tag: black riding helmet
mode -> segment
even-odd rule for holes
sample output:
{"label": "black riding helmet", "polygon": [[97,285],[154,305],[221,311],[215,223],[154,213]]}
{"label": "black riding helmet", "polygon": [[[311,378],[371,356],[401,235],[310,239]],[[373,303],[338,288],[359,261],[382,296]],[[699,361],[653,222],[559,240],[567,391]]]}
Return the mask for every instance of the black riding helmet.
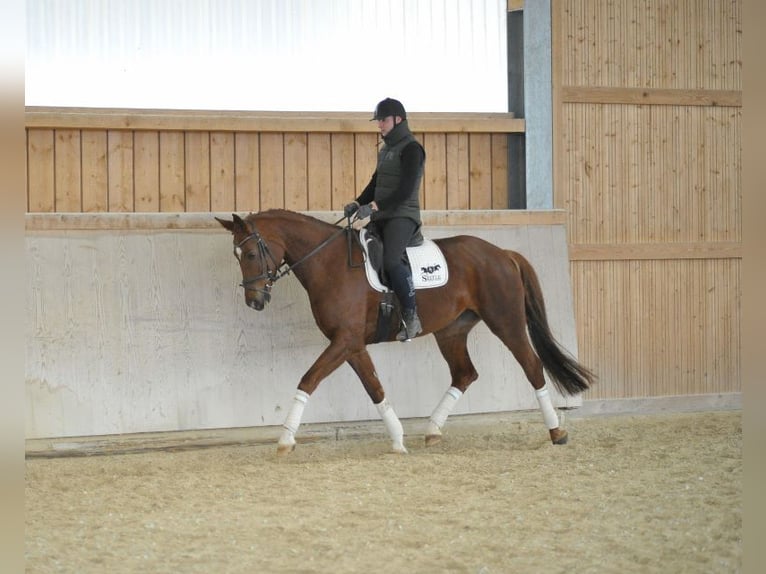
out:
{"label": "black riding helmet", "polygon": [[403,120],[406,119],[406,112],[402,103],[396,99],[386,98],[378,103],[375,109],[373,117],[370,121],[381,120],[389,116],[400,116]]}

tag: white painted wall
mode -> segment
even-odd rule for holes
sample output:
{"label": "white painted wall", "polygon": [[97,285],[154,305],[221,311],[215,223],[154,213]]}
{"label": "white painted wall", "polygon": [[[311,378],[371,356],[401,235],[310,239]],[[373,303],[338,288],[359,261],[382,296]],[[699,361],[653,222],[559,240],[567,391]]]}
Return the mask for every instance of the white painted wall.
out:
{"label": "white painted wall", "polygon": [[[150,231],[36,231],[27,233],[26,438],[37,438],[270,425],[281,425],[300,377],[326,345],[311,316],[305,291],[291,275],[277,282],[269,308],[259,313],[244,306],[239,268],[231,254],[230,234],[222,230]],[[425,227],[428,238],[469,232],[526,255],[536,267],[542,283],[554,335],[576,356],[577,348],[564,226],[505,226],[457,227]],[[431,336],[408,344],[390,343],[369,347],[390,402],[402,418],[428,416],[450,383],[448,370]],[[480,376],[458,404],[455,413],[490,412],[538,408],[532,389],[509,351],[481,324],[471,333],[470,350]],[[345,365],[321,384],[308,404],[303,422],[370,420],[379,416],[350,368]],[[581,397],[565,399],[554,394],[555,405],[580,406]]]}

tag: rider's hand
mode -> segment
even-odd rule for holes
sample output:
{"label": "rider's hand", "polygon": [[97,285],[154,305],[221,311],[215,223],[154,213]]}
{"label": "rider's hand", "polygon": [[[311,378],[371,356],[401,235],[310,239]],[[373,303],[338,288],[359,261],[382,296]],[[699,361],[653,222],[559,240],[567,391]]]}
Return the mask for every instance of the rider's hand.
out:
{"label": "rider's hand", "polygon": [[348,218],[352,216],[355,212],[356,213],[359,208],[359,204],[355,201],[354,202],[347,204],[344,208],[344,216]]}
{"label": "rider's hand", "polygon": [[360,206],[356,212],[356,217],[358,220],[365,219],[370,216],[374,212],[372,204],[366,204],[361,206]]}

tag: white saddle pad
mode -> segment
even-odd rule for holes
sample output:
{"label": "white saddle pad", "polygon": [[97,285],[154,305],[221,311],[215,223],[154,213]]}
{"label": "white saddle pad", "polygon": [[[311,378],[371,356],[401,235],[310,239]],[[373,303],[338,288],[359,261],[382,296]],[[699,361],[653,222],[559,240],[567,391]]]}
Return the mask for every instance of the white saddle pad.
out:
{"label": "white saddle pad", "polygon": [[[416,289],[433,288],[445,285],[448,280],[448,268],[446,260],[436,243],[429,239],[424,239],[423,245],[406,249],[412,273],[413,282]],[[381,292],[386,292],[391,290],[381,283],[378,274],[372,267],[367,251],[367,230],[363,227],[360,231],[360,240],[364,250],[365,270],[368,281],[372,288]]]}

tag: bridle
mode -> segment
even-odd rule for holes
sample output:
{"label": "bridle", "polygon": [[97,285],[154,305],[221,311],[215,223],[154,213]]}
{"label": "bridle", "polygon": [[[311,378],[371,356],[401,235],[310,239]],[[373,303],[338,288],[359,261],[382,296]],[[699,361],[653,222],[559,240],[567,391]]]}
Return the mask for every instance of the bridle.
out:
{"label": "bridle", "polygon": [[[234,255],[241,264],[243,247],[248,241],[255,240],[257,244],[257,251],[260,262],[260,268],[264,270],[261,274],[253,277],[244,278],[240,285],[247,291],[254,291],[263,293],[267,301],[269,301],[271,288],[276,281],[288,274],[296,267],[304,262],[328,245],[343,233],[350,229],[350,224],[339,229],[300,259],[291,265],[283,260],[278,263],[263,238],[257,230],[254,223],[250,222],[253,231],[239,242],[234,244],[233,251]],[[263,289],[254,288],[249,286],[263,279],[267,279]],[[345,218],[341,218],[335,224],[339,223]]]}

